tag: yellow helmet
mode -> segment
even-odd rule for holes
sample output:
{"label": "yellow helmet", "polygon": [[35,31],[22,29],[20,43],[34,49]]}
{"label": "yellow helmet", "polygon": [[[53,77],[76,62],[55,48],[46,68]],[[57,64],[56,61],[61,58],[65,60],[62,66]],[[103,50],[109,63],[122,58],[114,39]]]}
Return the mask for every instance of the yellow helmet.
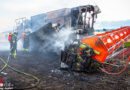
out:
{"label": "yellow helmet", "polygon": [[11,31],[9,34],[10,35],[12,35]]}

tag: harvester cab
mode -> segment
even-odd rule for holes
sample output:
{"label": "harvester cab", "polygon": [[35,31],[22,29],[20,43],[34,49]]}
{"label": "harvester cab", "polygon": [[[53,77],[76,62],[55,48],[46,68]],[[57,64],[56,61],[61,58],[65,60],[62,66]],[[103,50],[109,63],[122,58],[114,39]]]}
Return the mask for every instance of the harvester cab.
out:
{"label": "harvester cab", "polygon": [[[63,28],[68,27],[72,28],[74,29],[74,33],[81,35],[88,35],[93,34],[94,30],[94,23],[96,22],[97,14],[99,14],[101,12],[98,6],[88,5],[84,5],[86,6],[81,6],[70,9],[66,9],[66,11],[63,12],[66,14],[67,10],[68,11],[68,14],[67,15],[64,15],[64,20],[56,20],[60,17],[60,13],[59,16],[55,21],[55,18],[52,22],[52,27],[57,31],[58,31]],[[60,12],[55,12],[56,14]],[[64,21],[64,23],[62,22],[59,21]]]}
{"label": "harvester cab", "polygon": [[83,35],[81,34],[88,34],[86,35],[90,34],[93,34],[94,30],[93,26],[94,26],[95,21],[97,17],[97,14],[101,12],[98,6],[89,5],[83,6],[79,8],[79,12],[75,27],[75,28],[77,32],[77,34]]}

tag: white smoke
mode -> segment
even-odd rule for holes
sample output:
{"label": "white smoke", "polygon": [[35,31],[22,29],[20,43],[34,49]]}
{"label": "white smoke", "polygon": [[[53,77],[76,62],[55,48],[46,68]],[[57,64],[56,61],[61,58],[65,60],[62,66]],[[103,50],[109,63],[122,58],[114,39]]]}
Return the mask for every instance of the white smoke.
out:
{"label": "white smoke", "polygon": [[9,47],[10,45],[8,41],[8,38],[7,38],[5,33],[0,33],[0,50],[9,50]]}
{"label": "white smoke", "polygon": [[20,50],[21,51],[23,47],[23,43],[21,38],[19,41],[18,39],[17,46],[17,50]]}
{"label": "white smoke", "polygon": [[55,41],[54,45],[55,47],[61,49],[59,50],[64,50],[66,44],[67,44],[71,43],[71,39],[70,38],[73,34],[73,30],[70,28],[63,28],[63,29],[56,33],[55,35],[57,35],[58,39],[56,40]]}
{"label": "white smoke", "polygon": [[53,34],[49,35],[44,34],[40,35],[42,33],[37,33],[39,37],[40,36],[38,39],[34,38],[37,40],[32,42],[31,41],[32,45],[37,46],[35,48],[33,47],[32,46],[32,50],[36,48],[38,49],[35,50],[43,53],[47,53],[54,52],[58,54],[59,54],[61,50],[64,50],[65,46],[67,46],[71,43],[73,38],[72,37],[74,36],[73,31],[75,31],[70,28],[64,28],[62,29],[61,30],[57,32],[55,31]]}

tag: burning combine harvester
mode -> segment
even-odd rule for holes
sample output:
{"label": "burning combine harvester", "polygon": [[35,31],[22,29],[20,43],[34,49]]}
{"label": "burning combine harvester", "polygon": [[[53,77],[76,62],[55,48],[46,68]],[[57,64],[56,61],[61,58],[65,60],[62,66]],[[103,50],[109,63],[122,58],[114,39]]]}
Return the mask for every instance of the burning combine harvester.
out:
{"label": "burning combine harvester", "polygon": [[[31,17],[31,20],[27,20],[26,18],[21,18],[16,20],[16,23],[17,29],[19,33],[19,37],[21,37],[22,33],[26,28],[31,29],[32,33],[30,36],[31,36],[31,42],[33,46],[32,45],[31,50],[37,52],[37,51],[40,52],[46,51],[45,52],[53,51],[53,48],[57,48],[54,45],[55,41],[60,38],[62,38],[58,35],[60,31],[61,33],[59,34],[63,34],[67,32],[63,32],[62,31],[67,28],[68,29],[69,27],[69,31],[71,28],[71,32],[72,32],[70,36],[69,35],[65,35],[68,37],[72,40],[76,39],[78,37],[82,37],[86,35],[91,35],[94,33],[94,29],[93,27],[97,17],[97,14],[100,13],[100,8],[99,10],[98,6],[88,5],[84,6],[81,6],[73,8],[66,8],[58,10],[52,11],[50,12],[37,15]],[[63,44],[67,45],[69,41],[70,43],[70,40],[66,41],[63,41]],[[54,35],[55,34],[57,35]]]}
{"label": "burning combine harvester", "polygon": [[[101,34],[94,35],[94,24],[96,20],[98,14],[101,12],[98,6],[88,5],[84,5],[86,6],[81,6],[73,8],[67,8],[50,12],[34,16],[31,17],[31,20],[22,19],[22,23],[17,24],[16,23],[20,38],[21,32],[24,32],[25,28],[30,28],[32,31],[31,35],[30,33],[31,39],[31,45],[32,51],[39,52],[51,52],[57,47],[54,47],[54,43],[58,40],[62,41],[62,38],[58,35],[60,31],[67,28],[71,28],[71,35],[69,36],[69,40],[61,42],[64,44],[64,48],[60,49],[61,53],[61,68],[67,68],[71,69],[75,71],[83,71],[92,72],[100,68],[105,64],[107,63],[109,65],[111,61],[109,58],[115,54],[115,52],[120,50],[122,46],[127,40],[130,36],[130,27],[124,27],[111,31]],[[18,19],[17,22],[21,21],[21,19]]]}

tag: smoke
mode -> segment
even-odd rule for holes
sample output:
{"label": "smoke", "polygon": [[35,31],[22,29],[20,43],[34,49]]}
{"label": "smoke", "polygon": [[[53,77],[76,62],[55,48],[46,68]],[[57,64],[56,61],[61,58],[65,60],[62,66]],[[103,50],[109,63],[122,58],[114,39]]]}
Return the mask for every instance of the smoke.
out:
{"label": "smoke", "polygon": [[[54,46],[54,47],[59,49],[60,50],[64,50],[65,46],[65,45],[69,45],[72,41],[71,37],[73,36],[73,32],[71,28],[64,28],[62,29],[58,32],[55,34],[57,38],[57,39],[53,41],[55,41]],[[54,50],[57,51],[57,50],[58,49]]]}
{"label": "smoke", "polygon": [[3,50],[1,51],[5,50],[9,50],[9,43],[5,33],[0,33],[0,50]]}
{"label": "smoke", "polygon": [[38,52],[46,54],[50,55],[48,54],[52,53],[56,53],[59,54],[61,50],[64,50],[65,46],[69,45],[72,41],[73,38],[72,38],[74,35],[72,28],[64,28],[58,31],[58,33],[53,27],[52,29],[51,24],[48,24],[46,25],[37,31],[38,32],[32,33],[31,38],[31,51],[36,52],[34,53]]}
{"label": "smoke", "polygon": [[51,35],[46,37],[47,38],[45,42],[44,42],[42,46],[44,46],[39,50],[44,50],[41,52],[47,52],[45,53],[49,52],[53,52],[59,54],[61,50],[64,50],[65,46],[69,45],[72,41],[72,38],[71,37],[73,36],[73,32],[71,28],[64,28],[62,29],[58,32],[54,32],[52,35],[51,37]]}
{"label": "smoke", "polygon": [[22,39],[20,39],[19,41],[18,39],[17,46],[17,50],[22,51],[23,45]]}

